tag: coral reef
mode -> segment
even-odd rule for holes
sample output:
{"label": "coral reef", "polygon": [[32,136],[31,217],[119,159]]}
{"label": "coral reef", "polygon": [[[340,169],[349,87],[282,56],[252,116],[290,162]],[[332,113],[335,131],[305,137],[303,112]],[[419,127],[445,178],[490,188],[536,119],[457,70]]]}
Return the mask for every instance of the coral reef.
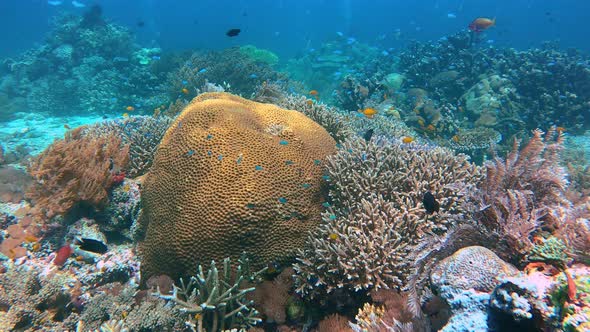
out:
{"label": "coral reef", "polygon": [[[56,18],[45,42],[42,46],[25,53],[15,60],[8,63],[9,73],[1,80],[7,94],[15,102],[10,103],[13,110],[20,104],[19,100],[26,100],[28,111],[60,115],[82,114],[92,112],[101,114],[122,112],[126,106],[131,105],[138,110],[150,110],[166,100],[153,87],[158,84],[162,74],[152,71],[149,66],[145,66],[134,60],[134,53],[140,49],[133,41],[132,35],[125,28],[105,21],[93,19],[91,24],[87,24],[86,16],[63,15]],[[99,12],[92,17],[101,17]]]}
{"label": "coral reef", "polygon": [[[365,142],[359,140],[345,143],[336,155],[328,158],[327,165],[328,177],[331,187],[330,194],[333,206],[323,214],[323,222],[318,230],[312,233],[305,247],[298,255],[296,287],[298,292],[312,297],[341,288],[357,290],[361,289],[403,287],[413,273],[413,263],[408,256],[412,249],[427,234],[443,234],[452,226],[466,221],[473,209],[474,185],[480,177],[479,169],[463,155],[455,155],[449,150],[412,144]],[[440,212],[431,214],[424,209],[422,201],[426,192],[432,192],[440,204]]]}
{"label": "coral reef", "polygon": [[257,281],[264,270],[254,273],[250,272],[248,260],[242,257],[234,274],[229,259],[223,260],[223,270],[219,272],[213,260],[206,275],[201,265],[198,266],[198,275],[191,277],[186,283],[182,278],[179,286],[173,285],[172,295],[162,294],[158,288],[155,295],[170,301],[181,307],[182,311],[189,314],[187,324],[195,332],[214,331],[223,331],[227,328],[248,328],[261,322],[257,310],[252,308],[253,302],[246,300],[246,295],[254,290],[254,287],[244,289],[242,284],[247,282],[251,283]]}
{"label": "coral reef", "polygon": [[76,204],[85,203],[95,208],[105,205],[108,199],[108,191],[116,181],[115,176],[126,167],[128,159],[128,146],[123,144],[121,138],[115,136],[101,137],[82,136],[83,127],[67,133],[65,139],[56,141],[32,161],[28,169],[34,180],[33,184],[27,195],[35,204],[35,208],[38,215],[50,218],[56,215],[63,215],[70,211]]}
{"label": "coral reef", "polygon": [[[251,96],[255,91],[255,87],[266,81],[275,81],[286,78],[273,70],[267,61],[260,61],[261,51],[255,52],[248,48],[235,47],[219,51],[214,51],[194,53],[178,68],[169,74],[165,85],[171,100],[181,97],[191,99],[202,92],[201,87],[208,82],[230,86],[233,93],[244,96]],[[268,56],[263,57],[268,60]]]}
{"label": "coral reef", "polygon": [[302,246],[307,232],[315,228],[319,222],[322,200],[322,166],[324,158],[335,151],[335,142],[324,129],[299,112],[283,110],[273,105],[256,103],[225,93],[207,93],[193,100],[169,128],[160,144],[153,165],[144,182],[142,189],[142,213],[140,224],[146,238],[141,245],[142,278],[164,273],[176,279],[195,270],[196,266],[212,260],[219,261],[225,257],[236,258],[244,251],[251,255],[253,267],[260,267],[270,263],[284,263],[293,257],[296,249]]}
{"label": "coral reef", "polygon": [[[325,102],[333,102],[341,108],[347,111],[355,111],[361,107],[368,95],[369,85],[373,92],[378,89],[381,93],[387,90],[382,82],[386,75],[394,72],[394,57],[388,56],[388,52],[382,53],[376,48],[358,41],[353,37],[347,37],[339,34],[336,39],[323,43],[319,49],[308,49],[301,57],[288,60],[286,68],[292,79],[304,82],[312,89],[316,89]],[[348,96],[354,93],[354,98]]]}
{"label": "coral reef", "polygon": [[582,117],[590,102],[590,73],[587,56],[575,51],[562,51],[548,44],[541,48],[519,51],[511,48],[475,47],[468,33],[463,32],[442,38],[438,41],[425,43],[413,42],[400,53],[399,70],[406,78],[405,89],[419,88],[427,90],[429,97],[438,104],[451,103],[456,104],[459,99],[458,108],[469,116],[464,120],[459,120],[459,127],[466,129],[472,128],[474,120],[476,125],[490,127],[500,132],[506,137],[549,125],[558,125],[574,132],[580,132],[588,128]]}

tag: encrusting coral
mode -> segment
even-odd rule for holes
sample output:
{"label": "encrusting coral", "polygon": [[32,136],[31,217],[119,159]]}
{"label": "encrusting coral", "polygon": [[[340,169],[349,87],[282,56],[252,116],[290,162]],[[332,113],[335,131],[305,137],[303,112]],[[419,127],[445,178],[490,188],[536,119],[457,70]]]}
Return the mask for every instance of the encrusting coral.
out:
{"label": "encrusting coral", "polygon": [[142,213],[140,224],[145,237],[140,249],[142,258],[142,281],[153,275],[166,274],[175,279],[195,271],[197,266],[229,257],[235,259],[245,251],[251,256],[253,267],[261,267],[273,262],[281,264],[294,257],[296,249],[303,246],[307,232],[319,225],[322,200],[322,165],[326,156],[335,152],[335,142],[323,128],[299,112],[284,110],[273,105],[256,103],[227,93],[205,93],[194,99],[169,128],[160,144],[152,167],[145,179],[142,189]]}
{"label": "encrusting coral", "polygon": [[86,136],[82,134],[84,126],[67,133],[63,140],[57,140],[31,162],[28,169],[34,181],[27,195],[35,204],[36,213],[43,217],[49,217],[66,214],[78,203],[84,202],[95,208],[104,205],[108,198],[108,191],[116,181],[116,177],[128,163],[128,146],[122,143],[121,138],[111,135],[104,137]]}
{"label": "encrusting coral", "polygon": [[[298,292],[312,297],[325,292],[329,293],[338,288],[361,289],[403,287],[412,273],[411,249],[429,234],[443,234],[451,227],[466,220],[472,210],[473,189],[480,176],[479,168],[469,162],[467,156],[454,154],[450,150],[413,144],[377,143],[360,140],[346,142],[337,154],[328,158],[327,165],[333,207],[323,214],[323,223],[309,238],[304,249],[298,255],[296,283]],[[431,192],[440,205],[440,211],[433,214],[424,209],[422,201],[426,192]]]}

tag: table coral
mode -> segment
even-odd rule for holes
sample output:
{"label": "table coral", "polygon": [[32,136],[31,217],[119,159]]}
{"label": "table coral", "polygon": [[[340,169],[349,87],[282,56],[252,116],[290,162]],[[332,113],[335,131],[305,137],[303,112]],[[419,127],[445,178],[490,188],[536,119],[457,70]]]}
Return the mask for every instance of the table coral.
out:
{"label": "table coral", "polygon": [[307,232],[318,226],[322,201],[322,166],[324,158],[335,151],[335,142],[323,128],[299,112],[283,110],[273,105],[257,103],[225,93],[207,93],[195,98],[169,128],[159,146],[152,169],[147,175],[142,190],[142,203],[141,230],[146,232],[141,248],[143,281],[155,274],[167,274],[174,278],[193,274],[199,264],[209,264],[212,260],[221,261],[226,257],[237,258],[245,251],[252,256],[253,266],[259,267],[272,262],[283,263],[293,257],[296,249],[302,247]]}

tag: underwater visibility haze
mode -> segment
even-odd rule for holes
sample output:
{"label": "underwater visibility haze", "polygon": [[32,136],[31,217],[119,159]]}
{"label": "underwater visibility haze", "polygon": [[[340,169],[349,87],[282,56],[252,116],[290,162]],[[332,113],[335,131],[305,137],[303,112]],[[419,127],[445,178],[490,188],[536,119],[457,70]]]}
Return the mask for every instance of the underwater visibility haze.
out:
{"label": "underwater visibility haze", "polygon": [[287,1],[9,0],[0,2],[0,253],[0,331],[368,331],[590,331],[590,47],[587,41],[590,1],[566,0]]}

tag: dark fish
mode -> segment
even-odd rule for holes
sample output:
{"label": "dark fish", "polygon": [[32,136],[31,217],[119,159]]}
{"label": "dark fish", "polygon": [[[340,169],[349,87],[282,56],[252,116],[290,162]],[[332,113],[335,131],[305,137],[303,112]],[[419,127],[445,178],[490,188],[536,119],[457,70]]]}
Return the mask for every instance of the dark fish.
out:
{"label": "dark fish", "polygon": [[226,35],[229,37],[233,37],[238,36],[241,31],[242,30],[238,29],[234,28],[235,29],[231,29],[226,32]]}
{"label": "dark fish", "polygon": [[143,27],[145,26],[145,22],[141,20],[140,20],[135,24],[139,27]]}
{"label": "dark fish", "polygon": [[365,140],[365,141],[369,142],[371,139],[373,135],[374,131],[374,129],[370,128],[372,129],[368,129],[364,134],[363,137]]}
{"label": "dark fish", "polygon": [[431,192],[426,192],[423,197],[423,198],[422,202],[428,214],[431,214],[435,212],[438,212],[440,208],[440,204],[436,201],[435,197],[433,196]]}
{"label": "dark fish", "polygon": [[100,241],[92,239],[87,238],[84,238],[77,240],[76,243],[79,247],[82,250],[101,254],[106,253],[108,249],[106,245]]}

